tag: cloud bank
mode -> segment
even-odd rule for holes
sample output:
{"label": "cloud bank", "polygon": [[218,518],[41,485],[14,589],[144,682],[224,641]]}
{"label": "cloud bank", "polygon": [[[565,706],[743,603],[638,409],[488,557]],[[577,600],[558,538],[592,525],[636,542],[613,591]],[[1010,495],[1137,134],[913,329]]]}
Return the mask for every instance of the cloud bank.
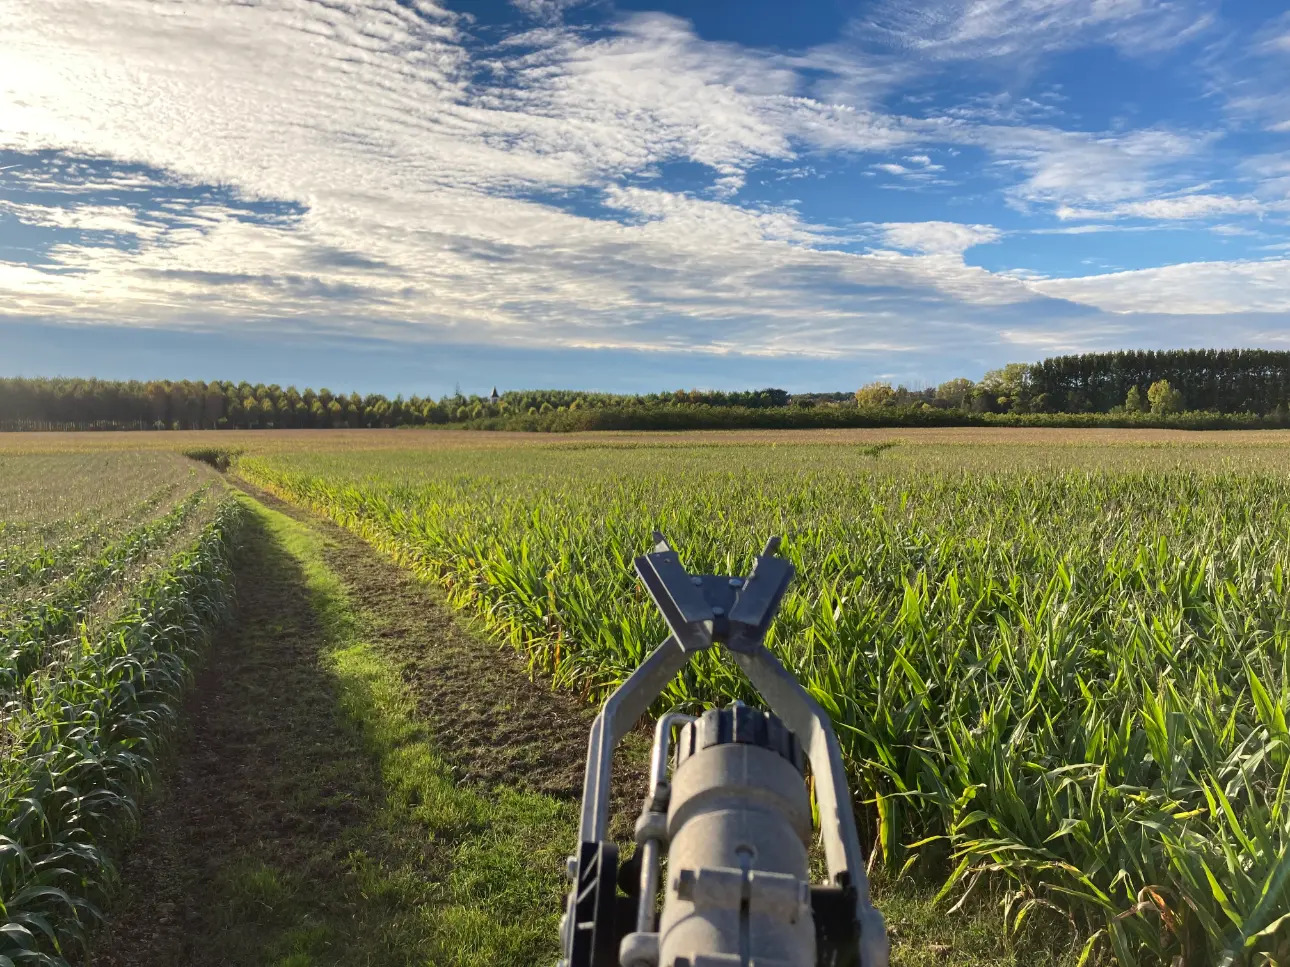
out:
{"label": "cloud bank", "polygon": [[[702,37],[687,20],[652,12],[582,21],[577,4],[525,0],[502,25],[426,0],[222,2],[12,0],[0,8],[0,183],[0,318],[219,330],[352,333],[389,340],[819,358],[922,351],[1074,345],[1090,332],[1113,344],[1159,325],[1159,314],[1222,315],[1234,340],[1266,337],[1268,314],[1290,310],[1290,262],[1275,253],[1284,239],[1290,177],[1275,150],[1242,159],[1238,184],[1208,177],[1223,132],[1169,122],[1080,126],[1052,97],[1005,94],[918,101],[948,64],[1027,73],[1036,54],[1099,44],[1133,57],[1165,56],[1216,31],[1214,11],[1185,3],[996,1],[884,7],[833,42],[791,52]],[[1249,218],[1225,238],[1256,232],[1264,251],[1089,275],[1079,265],[1026,270],[1007,255],[1067,222],[1091,221],[1100,237],[1132,222],[1156,224]],[[1238,90],[1227,101],[1233,122],[1257,112],[1267,128],[1278,125],[1277,93]],[[871,216],[886,191],[937,193],[918,219]],[[766,194],[776,177],[836,186],[838,204]],[[1286,57],[1276,23],[1248,41],[1249,57]],[[958,215],[947,198],[988,198],[993,216]]]}

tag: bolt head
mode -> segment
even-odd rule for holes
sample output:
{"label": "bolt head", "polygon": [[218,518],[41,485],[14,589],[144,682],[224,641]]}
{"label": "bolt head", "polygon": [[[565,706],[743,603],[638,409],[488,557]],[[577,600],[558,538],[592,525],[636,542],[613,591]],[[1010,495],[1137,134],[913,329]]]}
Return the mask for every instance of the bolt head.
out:
{"label": "bolt head", "polygon": [[712,607],[712,612],[715,616],[719,617],[725,614],[725,608],[719,607]]}
{"label": "bolt head", "polygon": [[702,584],[702,576],[691,576],[691,584],[698,586]]}
{"label": "bolt head", "polygon": [[730,578],[728,583],[730,587],[737,589],[741,588],[743,585],[743,579],[739,578]]}

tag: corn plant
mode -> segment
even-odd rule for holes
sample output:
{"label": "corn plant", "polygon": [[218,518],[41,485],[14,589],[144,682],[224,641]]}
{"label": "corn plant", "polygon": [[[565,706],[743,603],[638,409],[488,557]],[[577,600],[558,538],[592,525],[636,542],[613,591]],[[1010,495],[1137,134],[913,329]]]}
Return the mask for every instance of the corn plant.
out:
{"label": "corn plant", "polygon": [[[656,526],[677,543],[691,569],[739,574],[767,534],[780,533],[799,574],[767,642],[831,714],[840,733],[875,860],[890,872],[939,883],[948,904],[985,887],[1003,897],[1007,931],[1019,930],[1037,910],[1061,911],[1087,957],[1113,957],[1123,964],[1285,964],[1290,936],[1289,686],[1290,479],[1275,448],[1225,446],[993,447],[920,446],[874,451],[835,447],[581,446],[487,451],[281,454],[242,459],[238,472],[290,500],[315,508],[441,584],[453,602],[479,615],[538,672],[595,700],[624,679],[665,633],[634,579],[630,564]],[[671,684],[665,704],[684,708],[750,694],[730,664],[708,655]]]}
{"label": "corn plant", "polygon": [[[112,853],[138,822],[138,798],[148,787],[160,747],[173,725],[192,656],[224,615],[230,598],[230,554],[241,520],[241,507],[213,489],[212,477],[204,472],[194,478],[179,458],[162,456],[119,465],[119,478],[100,478],[96,486],[117,496],[101,507],[130,509],[102,531],[117,534],[55,581],[43,597],[11,603],[6,611],[3,728],[5,755],[0,761],[0,964],[66,965],[100,917],[99,906],[116,879]],[[80,514],[64,533],[96,534],[95,521]],[[58,526],[18,528],[15,532],[60,531]],[[0,505],[15,495],[0,484]],[[98,460],[81,464],[86,473],[100,468]],[[20,473],[4,483],[13,488],[23,479]],[[138,474],[138,462],[153,472]]]}

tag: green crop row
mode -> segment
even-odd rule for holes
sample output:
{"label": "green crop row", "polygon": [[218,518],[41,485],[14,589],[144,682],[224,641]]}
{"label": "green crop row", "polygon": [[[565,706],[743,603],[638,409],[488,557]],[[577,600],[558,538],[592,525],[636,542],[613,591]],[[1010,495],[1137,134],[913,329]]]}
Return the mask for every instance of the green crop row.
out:
{"label": "green crop row", "polygon": [[[847,756],[859,817],[885,874],[942,883],[948,901],[984,887],[1003,897],[1008,931],[1018,930],[1037,909],[1062,911],[1087,955],[1133,964],[1285,963],[1290,953],[1290,604],[1290,486],[1281,455],[1226,448],[1123,447],[1098,450],[905,447],[881,453],[849,448],[766,447],[290,455],[242,459],[238,472],[283,497],[320,510],[443,585],[454,602],[482,617],[544,674],[596,701],[631,672],[666,631],[631,573],[655,526],[672,538],[691,570],[741,574],[766,536],[778,532],[799,574],[767,643],[832,714]],[[660,709],[751,696],[732,664],[708,653],[672,683]]]}
{"label": "green crop row", "polygon": [[231,552],[243,511],[239,504],[225,499],[194,542],[138,587],[123,611],[92,640],[84,639],[66,661],[22,679],[15,699],[7,706],[4,724],[5,757],[0,763],[0,965],[35,964],[63,967],[99,919],[99,904],[116,877],[110,850],[138,820],[138,796],[148,786],[159,749],[173,724],[192,658],[227,611],[231,589]]}
{"label": "green crop row", "polygon": [[111,584],[126,582],[136,565],[151,554],[162,552],[211,496],[210,484],[191,494],[158,518],[144,522],[89,560],[82,562],[75,571],[43,597],[22,604],[17,613],[7,614],[0,608],[0,686],[0,692],[10,692],[35,669],[48,660],[59,641],[67,637],[85,618],[96,596]]}
{"label": "green crop row", "polygon": [[20,596],[27,587],[47,588],[79,569],[87,558],[92,558],[139,524],[152,518],[157,511],[173,505],[177,483],[169,480],[146,498],[135,502],[117,516],[97,515],[98,507],[87,511],[71,521],[48,524],[41,529],[54,532],[53,540],[40,534],[21,535],[29,540],[5,542],[5,529],[0,529],[0,542],[4,555],[0,560],[0,593],[8,602]]}

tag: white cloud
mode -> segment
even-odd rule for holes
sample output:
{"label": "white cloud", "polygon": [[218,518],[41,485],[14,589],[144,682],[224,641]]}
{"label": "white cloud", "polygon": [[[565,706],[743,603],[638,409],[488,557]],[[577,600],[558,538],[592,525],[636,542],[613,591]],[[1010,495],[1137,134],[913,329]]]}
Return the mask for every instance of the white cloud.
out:
{"label": "white cloud", "polygon": [[[964,265],[962,252],[1004,237],[993,226],[933,220],[870,225],[890,250],[861,254],[836,226],[814,224],[791,208],[754,205],[742,186],[759,165],[799,166],[840,152],[913,188],[942,184],[956,149],[980,148],[992,161],[991,173],[1013,177],[1012,202],[1166,220],[1216,194],[1159,198],[1176,184],[1174,167],[1203,153],[1211,136],[1153,128],[1098,134],[956,116],[906,117],[882,111],[879,96],[906,72],[887,55],[848,61],[839,45],[789,55],[704,40],[684,20],[660,14],[629,14],[594,32],[563,25],[569,2],[516,1],[540,22],[489,47],[471,36],[472,20],[427,1],[375,0],[363,8],[287,0],[242,5],[200,0],[178,5],[132,0],[88,6],[75,0],[14,0],[0,7],[0,147],[29,156],[33,167],[0,175],[27,191],[62,192],[61,203],[6,201],[0,213],[56,241],[34,265],[0,263],[0,315],[179,327],[292,326],[410,339],[768,354],[901,351],[928,341],[980,340],[986,316],[1073,310],[1062,299],[1098,306],[1131,302],[1158,283],[1146,277],[1120,284],[1034,279]],[[1160,14],[1120,2],[1070,5],[1074,13],[994,0],[967,7],[929,35],[928,57],[954,58],[982,42],[983,23],[995,23],[1005,48],[1031,30],[1042,49],[1069,22],[1085,37],[1158,30]],[[703,166],[707,185],[691,193],[642,188],[638,183],[673,161]],[[126,236],[131,248],[65,238],[65,230]],[[1224,291],[1232,312],[1264,308],[1263,295],[1242,302],[1235,282]],[[247,213],[251,200],[284,203],[289,213],[272,219]],[[38,160],[42,151],[102,160],[98,165]],[[142,202],[103,202],[102,195],[128,195]],[[1264,182],[1282,177],[1269,157]]]}
{"label": "white cloud", "polygon": [[1276,199],[1283,203],[1290,200],[1290,155],[1284,152],[1269,154],[1260,154],[1249,157],[1242,162],[1241,169],[1252,179],[1258,182],[1260,192],[1265,196]]}
{"label": "white cloud", "polygon": [[1002,237],[1002,233],[992,226],[938,221],[904,223],[887,223],[880,225],[887,243],[901,249],[936,255],[959,255],[970,247],[997,241]]}
{"label": "white cloud", "polygon": [[1033,59],[1052,52],[1093,44],[1107,44],[1133,57],[1173,48],[1205,32],[1213,22],[1213,14],[1202,3],[1141,0],[935,0],[923,4],[886,0],[858,28],[868,35],[936,60]]}
{"label": "white cloud", "polygon": [[1204,66],[1210,82],[1207,94],[1225,102],[1226,109],[1233,118],[1244,123],[1253,122],[1268,132],[1279,133],[1290,131],[1290,56],[1286,56],[1290,35],[1290,12],[1284,12],[1264,24],[1250,36],[1234,36],[1215,46]]}
{"label": "white cloud", "polygon": [[1106,209],[1078,209],[1061,205],[1055,212],[1060,219],[1102,219],[1116,217],[1124,217],[1157,220],[1178,220],[1237,214],[1262,214],[1274,206],[1255,198],[1197,194],[1122,203]]}
{"label": "white cloud", "polygon": [[1230,313],[1282,313],[1290,311],[1290,260],[1277,259],[1257,262],[1199,262],[1076,278],[1051,279],[1029,283],[1035,290],[1043,294],[1074,301],[1113,313],[1154,313],[1188,315],[1210,315]]}
{"label": "white cloud", "polygon": [[[890,344],[869,332],[895,312],[893,288],[935,299],[997,305],[1035,298],[1016,284],[964,266],[952,271],[921,257],[854,255],[830,250],[832,235],[783,211],[757,211],[673,193],[618,187],[613,178],[677,158],[703,163],[728,192],[756,159],[793,157],[793,133],[824,142],[889,147],[913,138],[895,123],[800,97],[798,76],[775,58],[697,39],[685,23],[659,14],[628,17],[602,39],[548,26],[484,65],[502,84],[482,85],[464,45],[462,20],[427,3],[413,10],[388,0],[365,12],[283,0],[261,6],[190,4],[183,12],[138,0],[122,0],[109,11],[35,2],[7,6],[0,19],[11,56],[0,65],[0,93],[10,108],[0,139],[12,151],[66,150],[151,165],[167,183],[228,184],[243,197],[292,201],[303,213],[289,221],[264,224],[213,204],[197,226],[192,214],[163,228],[126,208],[25,212],[27,218],[131,233],[134,250],[62,242],[48,250],[62,274],[11,265],[0,278],[5,313],[21,316],[124,319],[151,325],[248,325],[307,318],[342,329],[518,343],[725,350],[720,322],[743,319],[739,348],[758,353],[829,333],[811,352]],[[597,185],[620,219],[588,218],[515,195]],[[49,171],[27,177],[57,184],[63,176]]]}
{"label": "white cloud", "polygon": [[1055,228],[1043,228],[1029,229],[1027,233],[1035,235],[1070,235],[1091,234],[1110,231],[1134,230],[1111,224],[1085,224]]}
{"label": "white cloud", "polygon": [[1167,182],[1167,172],[1179,163],[1193,158],[1216,137],[1212,134],[1195,135],[1161,129],[1148,129],[1118,134],[1101,135],[1050,128],[1023,128],[987,126],[968,135],[996,156],[999,165],[1017,169],[1027,177],[1009,193],[1022,206],[1036,203],[1073,206],[1103,205],[1140,199],[1160,190]]}
{"label": "white cloud", "polygon": [[582,4],[586,0],[511,0],[512,4],[519,10],[536,19],[545,23],[557,23],[562,20],[566,12]]}
{"label": "white cloud", "polygon": [[156,226],[145,225],[139,221],[135,212],[129,207],[117,205],[88,205],[69,207],[17,203],[0,199],[0,214],[7,214],[20,224],[37,227],[113,233],[136,236],[156,234]]}
{"label": "white cloud", "polygon": [[908,186],[918,187],[932,185],[941,185],[951,183],[940,174],[945,171],[944,166],[933,163],[928,155],[914,155],[903,157],[905,163],[887,162],[870,164],[870,171],[880,172],[898,178]]}

